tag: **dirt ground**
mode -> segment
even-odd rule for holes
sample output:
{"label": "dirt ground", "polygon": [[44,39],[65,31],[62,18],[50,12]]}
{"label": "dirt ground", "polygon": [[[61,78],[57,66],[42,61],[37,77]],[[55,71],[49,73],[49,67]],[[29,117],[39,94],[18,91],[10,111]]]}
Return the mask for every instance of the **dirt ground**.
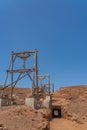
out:
{"label": "dirt ground", "polygon": [[48,130],[49,126],[49,123],[45,117],[43,113],[37,110],[32,109],[29,107],[25,106],[21,105],[23,106],[16,106],[4,107],[0,109],[0,130]]}
{"label": "dirt ground", "polygon": [[[52,98],[52,106],[61,106],[62,118],[53,118],[50,122],[50,126],[49,123],[49,114],[48,110],[44,109],[40,110],[34,110],[24,105],[20,105],[20,104],[24,104],[25,99],[27,96],[28,98],[31,93],[31,89],[25,88],[15,88],[13,97],[14,97],[16,104],[16,105],[10,107],[6,107],[0,108],[0,130],[87,130],[87,86],[74,86],[70,87],[65,87],[61,88],[57,91],[51,94]],[[10,90],[8,89],[6,93],[7,94],[8,94]]]}
{"label": "dirt ground", "polygon": [[69,120],[74,121],[75,121],[80,124],[82,124],[87,123],[87,86],[74,86],[70,87],[63,87],[59,89],[59,90],[52,94],[52,106],[59,106],[61,107],[62,117]]}
{"label": "dirt ground", "polygon": [[50,123],[50,130],[87,130],[87,124],[79,124],[75,122],[73,122],[69,120],[61,118],[62,119],[53,119]]}
{"label": "dirt ground", "polygon": [[87,86],[71,86],[69,87],[62,87],[57,91],[52,94],[52,106],[55,107],[59,106],[61,107],[62,117],[61,119],[57,118],[56,119],[54,118],[50,123],[50,130],[87,130]]}

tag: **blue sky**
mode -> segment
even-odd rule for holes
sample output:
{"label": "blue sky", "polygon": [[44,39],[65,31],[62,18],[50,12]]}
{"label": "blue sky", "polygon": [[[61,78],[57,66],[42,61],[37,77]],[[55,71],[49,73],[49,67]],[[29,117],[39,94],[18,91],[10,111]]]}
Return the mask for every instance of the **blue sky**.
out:
{"label": "blue sky", "polygon": [[0,51],[0,84],[4,83],[5,76],[5,72],[8,66],[11,51],[19,51],[37,49],[39,50],[38,56],[39,68],[39,74],[43,74],[45,73],[50,74],[51,78],[51,82],[54,82],[56,89],[62,86],[79,85],[83,85],[87,84],[87,1],[85,0],[0,0],[0,46],[1,44]]}

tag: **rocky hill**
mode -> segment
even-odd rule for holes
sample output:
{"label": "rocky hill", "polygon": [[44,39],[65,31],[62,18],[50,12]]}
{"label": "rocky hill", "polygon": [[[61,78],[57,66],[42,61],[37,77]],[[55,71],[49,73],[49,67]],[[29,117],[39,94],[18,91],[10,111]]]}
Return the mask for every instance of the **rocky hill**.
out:
{"label": "rocky hill", "polygon": [[[1,108],[0,109],[0,130],[49,130],[49,124],[50,110],[48,109],[44,109],[46,108],[37,110],[31,108],[24,105],[25,103],[25,99],[27,96],[28,98],[30,94],[31,96],[31,88],[14,88],[13,98],[15,103],[14,105],[10,106],[5,106]],[[9,95],[11,89],[10,88],[6,88],[8,89],[6,90],[4,95],[7,96]],[[0,87],[0,91],[2,88],[3,87]]]}
{"label": "rocky hill", "polygon": [[[21,105],[23,106],[16,106],[4,107],[0,109],[0,130],[49,130],[49,122],[48,122],[44,113],[40,111],[31,109],[30,107],[25,106]],[[47,112],[47,110],[44,111]]]}
{"label": "rocky hill", "polygon": [[[21,105],[19,104],[24,104],[25,100],[26,97],[30,97],[29,96],[31,93],[31,88],[21,88],[15,87],[13,91],[13,97],[15,104],[19,105],[17,104]],[[4,96],[8,97],[10,94],[11,88],[10,87],[6,89],[5,88],[4,95]],[[1,93],[2,85],[1,87],[0,85],[0,95]]]}
{"label": "rocky hill", "polygon": [[[53,127],[49,128],[49,119],[50,115],[51,115],[49,110],[47,109],[34,110],[29,107],[20,104],[24,104],[25,98],[29,96],[30,93],[31,95],[31,89],[27,88],[15,88],[14,90],[14,94],[13,96],[16,102],[16,105],[12,106],[7,106],[0,109],[0,130],[29,130],[27,129],[34,130],[47,130],[52,129],[52,128]],[[51,94],[52,98],[52,107],[59,106],[60,106],[62,114],[62,117],[69,120],[74,121],[80,124],[86,124],[87,122],[87,86],[72,86],[68,87],[62,87],[57,91]],[[8,89],[5,94],[7,95],[10,90]],[[53,123],[55,122],[52,122],[52,126],[54,126]],[[56,120],[56,121],[60,122],[57,120]],[[84,130],[86,130],[85,128]],[[68,128],[68,125],[67,126]]]}
{"label": "rocky hill", "polygon": [[87,86],[73,86],[69,87],[63,87],[59,89],[59,90],[52,94],[52,106],[60,106],[61,108],[62,113],[62,117],[70,120],[75,121],[79,123],[86,123],[87,121]]}

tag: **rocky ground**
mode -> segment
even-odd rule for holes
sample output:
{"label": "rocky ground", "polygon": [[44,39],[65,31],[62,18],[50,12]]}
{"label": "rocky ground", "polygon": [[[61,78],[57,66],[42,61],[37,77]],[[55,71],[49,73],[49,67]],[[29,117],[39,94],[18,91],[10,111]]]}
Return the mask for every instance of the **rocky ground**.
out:
{"label": "rocky ground", "polygon": [[66,119],[62,118],[60,119],[53,119],[50,123],[50,130],[87,130],[87,124],[80,124]]}
{"label": "rocky ground", "polygon": [[[27,88],[16,88],[14,89],[13,100],[15,105],[9,106],[7,106],[0,108],[0,130],[49,130],[50,125],[49,124],[50,114],[50,110],[48,109],[44,109],[46,108],[37,110],[31,108],[24,105],[25,99],[27,96],[28,98],[30,94],[31,96],[31,89]],[[4,95],[6,96],[4,97],[8,97],[8,96],[10,92],[10,88],[6,88],[8,89],[6,90]],[[1,87],[0,87],[1,90],[3,88]]]}
{"label": "rocky ground", "polygon": [[[19,105],[24,104],[25,100],[25,99],[27,96],[28,98],[31,93],[31,88],[21,88],[15,87],[13,91],[13,97],[14,103],[19,104]],[[11,89],[10,87],[6,89],[5,88],[4,95],[5,97],[9,97]],[[2,91],[1,92],[2,87],[0,87],[0,95]]]}
{"label": "rocky ground", "polygon": [[[26,106],[13,106],[9,107],[5,107],[1,109],[0,110],[0,124],[1,128],[0,130],[49,130],[49,122],[46,118],[45,114],[39,110],[38,112],[38,110],[34,110]],[[45,111],[47,112],[46,109]]]}
{"label": "rocky ground", "polygon": [[[31,89],[25,88],[15,88],[14,90],[14,94],[13,96],[16,103],[16,105],[12,106],[4,107],[0,109],[0,130],[74,130],[86,130],[87,128],[87,124],[86,126],[87,120],[87,86],[73,86],[69,87],[62,87],[57,91],[51,94],[52,98],[52,107],[59,106],[61,107],[62,117],[61,119],[53,119],[50,121],[50,114],[51,116],[49,109],[45,109],[35,110],[31,109],[31,108],[20,104],[24,104],[24,101],[27,96],[28,98],[31,93]],[[7,95],[10,90],[8,90],[5,94]],[[50,126],[49,123],[49,121],[50,122]]]}
{"label": "rocky ground", "polygon": [[60,90],[55,92],[55,93],[52,94],[52,104],[53,106],[57,106],[57,105],[61,106],[62,113],[62,117],[66,119],[68,119],[74,121],[75,121],[82,124],[82,123],[86,123],[87,121],[87,86],[75,86],[73,87],[64,87],[60,88]]}

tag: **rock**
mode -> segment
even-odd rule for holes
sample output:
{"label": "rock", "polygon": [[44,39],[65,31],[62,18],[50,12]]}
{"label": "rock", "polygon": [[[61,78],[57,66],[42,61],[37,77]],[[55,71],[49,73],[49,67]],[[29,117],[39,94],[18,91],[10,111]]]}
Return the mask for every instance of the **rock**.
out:
{"label": "rock", "polygon": [[32,109],[29,107],[25,106],[21,105],[23,106],[15,106],[5,107],[5,109],[3,108],[4,109],[0,109],[0,121],[4,122],[5,125],[6,123],[6,128],[3,124],[3,122],[0,126],[0,130],[7,130],[8,127],[8,130],[29,130],[27,129],[34,130],[42,130],[44,129],[49,130],[49,123],[45,117],[43,113],[42,113],[37,110]]}
{"label": "rock", "polygon": [[7,130],[7,128],[3,125],[5,124],[0,124],[0,130]]}
{"label": "rock", "polygon": [[61,106],[62,116],[62,117],[70,120],[75,121],[81,124],[87,122],[87,86],[74,86],[70,87],[64,87],[52,94],[52,106]]}

